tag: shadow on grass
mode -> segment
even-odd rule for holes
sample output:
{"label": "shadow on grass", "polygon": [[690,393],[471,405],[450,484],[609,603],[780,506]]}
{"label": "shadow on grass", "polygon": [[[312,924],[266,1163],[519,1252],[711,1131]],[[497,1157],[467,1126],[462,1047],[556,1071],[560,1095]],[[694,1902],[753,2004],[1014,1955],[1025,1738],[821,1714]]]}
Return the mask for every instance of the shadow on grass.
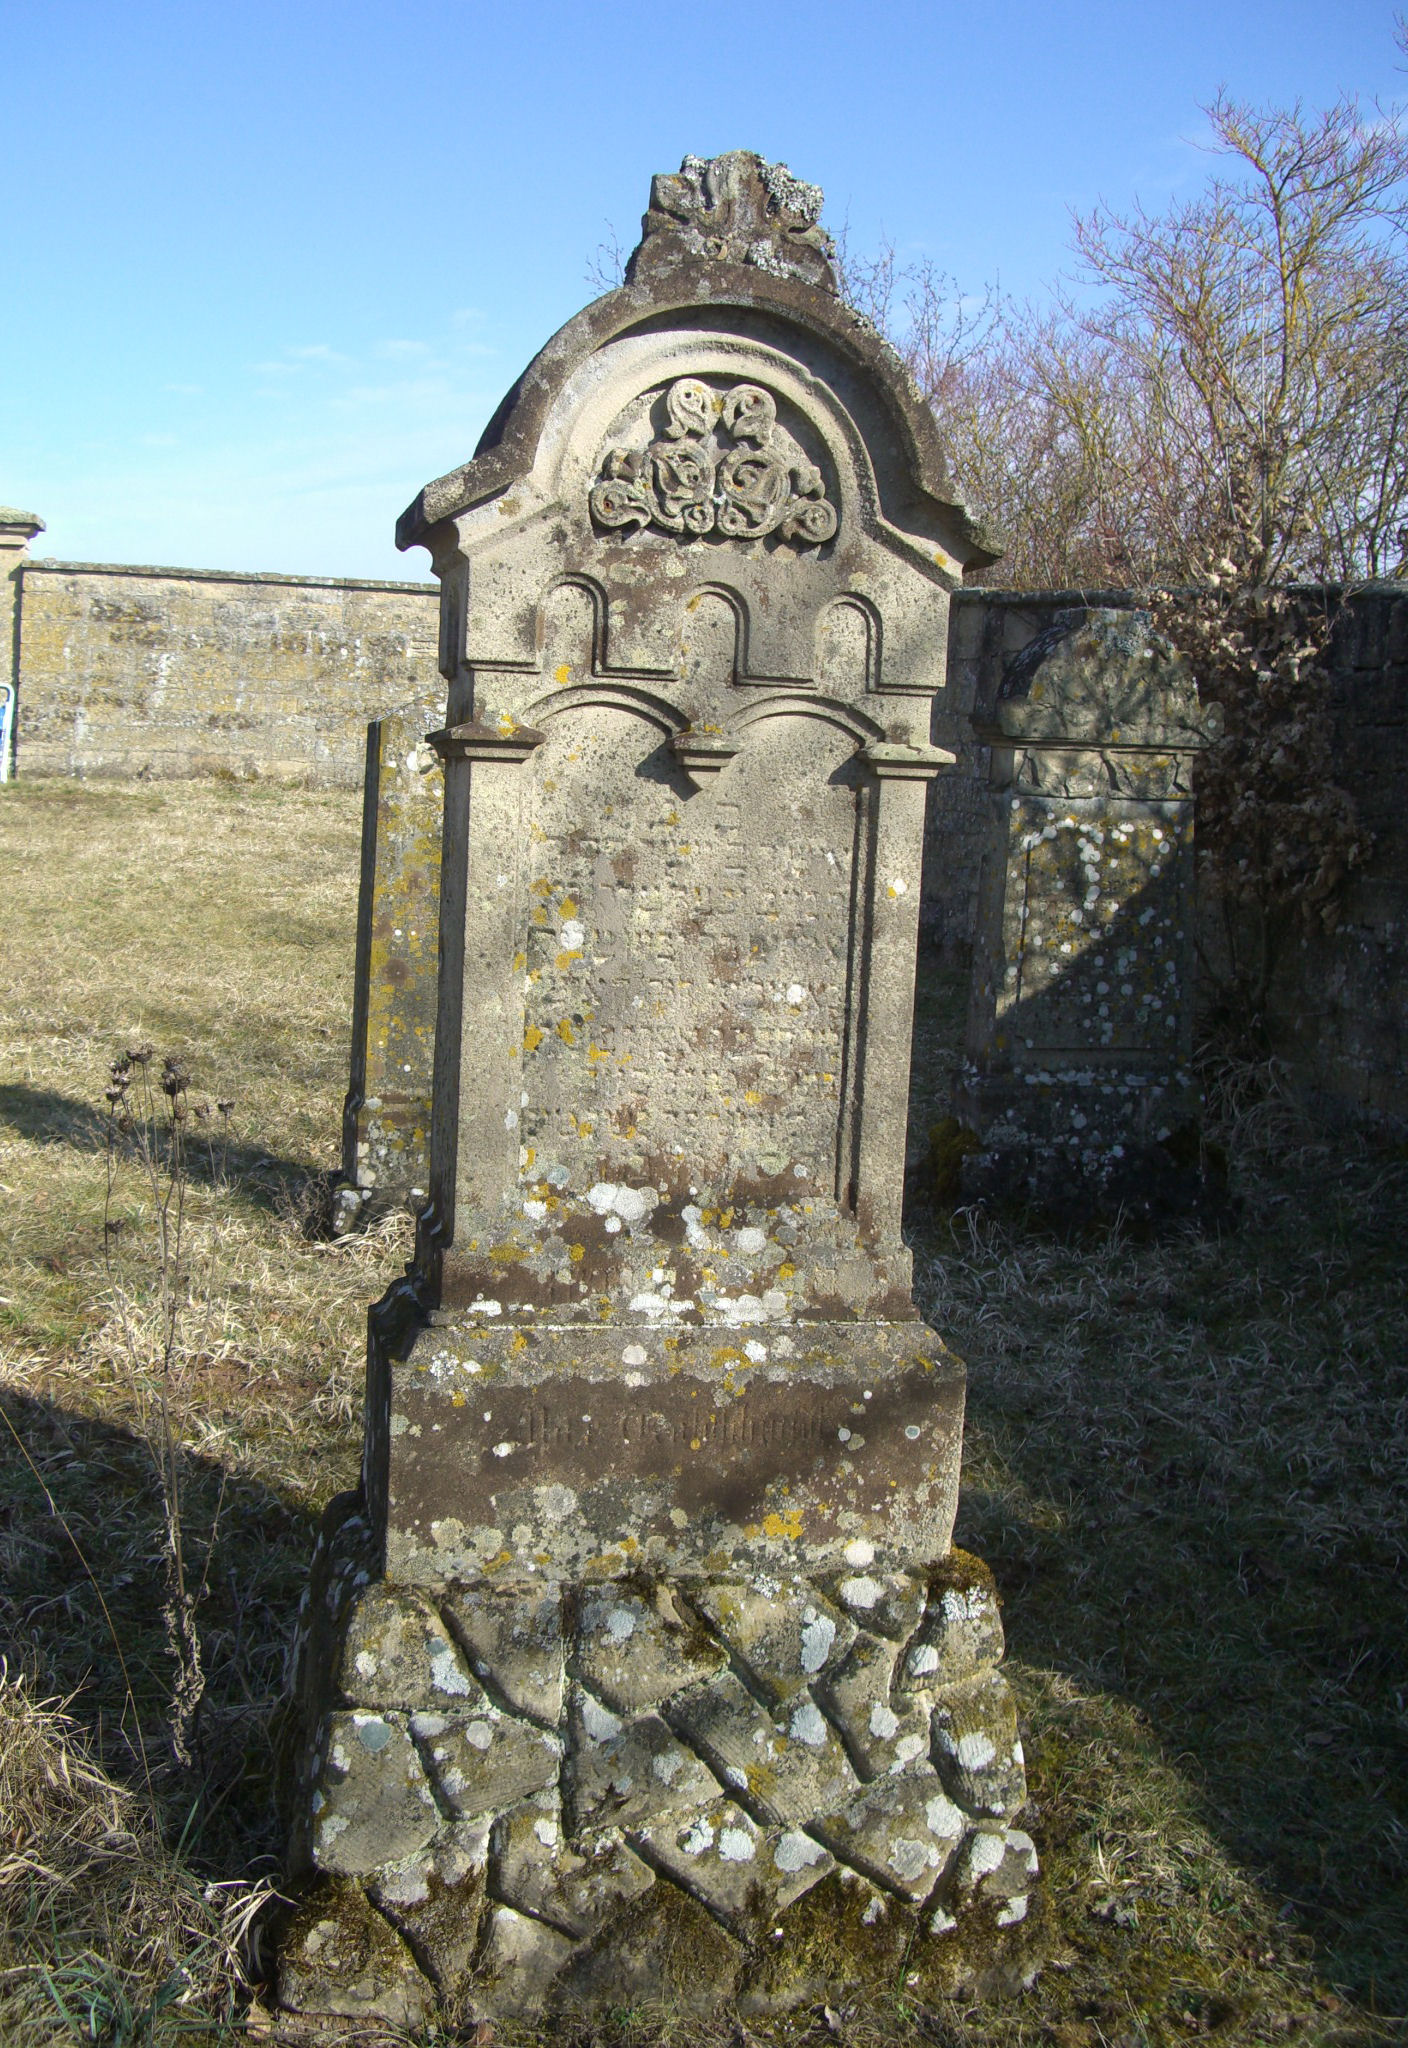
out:
{"label": "shadow on grass", "polygon": [[190,1862],[206,1880],[257,1876],[280,1866],[285,1832],[278,1782],[284,1665],[313,1545],[315,1518],[256,1483],[231,1476],[211,1461],[187,1455],[181,1461],[189,1576],[205,1588],[198,1615],[207,1684],[197,1729],[197,1768],[188,1775],[175,1766],[166,1735],[166,1713],[174,1667],[167,1654],[162,1615],[167,1596],[165,1517],[151,1449],[131,1433],[7,1390],[0,1397],[0,1655],[30,1679],[35,1697],[62,1696],[113,1776],[153,1792],[169,1839],[183,1835]]}
{"label": "shadow on grass", "polygon": [[[1408,1176],[1367,1158],[1337,1169],[1308,1198],[1305,1176],[1263,1190],[1242,1229],[1219,1242],[1184,1238],[1147,1246],[1075,1244],[1032,1230],[995,1235],[983,1253],[931,1222],[914,1239],[921,1260],[971,1262],[963,1289],[937,1288],[930,1315],[970,1364],[967,1458],[956,1540],[987,1558],[1006,1597],[1010,1655],[1028,1667],[1065,1674],[1081,1691],[1127,1701],[1192,1793],[1203,1823],[1242,1868],[1284,1902],[1283,1919],[1312,1937],[1322,1975],[1379,2015],[1408,2013],[1408,1520],[1403,1449],[1408,1380],[1400,1257],[1408,1216]],[[1060,1777],[1071,1758],[1043,1750],[1036,1725],[1033,1778]]]}
{"label": "shadow on grass", "polygon": [[[304,1163],[271,1154],[232,1135],[227,1141],[214,1118],[209,1124],[194,1123],[186,1149],[186,1171],[192,1183],[209,1188],[236,1186],[241,1196],[257,1206],[279,1214],[302,1212],[313,1216],[322,1206],[319,1191],[330,1176],[313,1172]],[[50,1089],[18,1083],[0,1083],[0,1126],[34,1143],[63,1145],[88,1155],[103,1155],[108,1145],[107,1117],[95,1105]]]}

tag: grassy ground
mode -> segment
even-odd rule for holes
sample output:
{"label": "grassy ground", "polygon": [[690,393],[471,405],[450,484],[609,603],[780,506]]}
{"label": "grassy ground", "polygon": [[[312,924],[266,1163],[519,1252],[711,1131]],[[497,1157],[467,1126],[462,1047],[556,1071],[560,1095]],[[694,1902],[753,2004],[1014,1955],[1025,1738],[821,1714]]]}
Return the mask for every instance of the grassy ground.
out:
{"label": "grassy ground", "polygon": [[[351,796],[202,784],[112,789],[44,781],[7,788],[0,803],[0,1041],[0,1638],[10,1673],[0,1690],[0,2041],[277,2037],[277,2024],[243,1992],[237,1957],[276,1871],[283,1828],[274,1791],[282,1669],[318,1508],[356,1474],[364,1309],[406,1254],[401,1225],[331,1246],[311,1235],[345,1084],[358,807]],[[1408,1355],[1402,1264],[1408,1196],[1405,1161],[1301,1130],[1273,1098],[1233,1119],[1241,1220],[1223,1237],[1132,1244],[1113,1232],[1084,1242],[916,1217],[920,1297],[972,1371],[961,1541],[988,1557],[1003,1589],[1051,1911],[1050,1961],[1032,1993],[987,2009],[808,2015],[775,2037],[1126,2048],[1187,2041],[1357,2043],[1399,2038],[1408,2001],[1408,1687],[1404,1445]],[[162,1376],[140,1278],[151,1271],[152,1201],[126,1176],[109,1207],[105,1264],[104,1086],[111,1057],[144,1039],[189,1061],[192,1098],[233,1099],[233,1139],[193,1151],[185,1341]],[[167,1536],[154,1458],[163,1394],[181,1447],[189,1575],[196,1586],[207,1691],[191,1769],[170,1756]],[[664,2015],[631,2014],[601,2032],[624,2043],[711,2035]]]}

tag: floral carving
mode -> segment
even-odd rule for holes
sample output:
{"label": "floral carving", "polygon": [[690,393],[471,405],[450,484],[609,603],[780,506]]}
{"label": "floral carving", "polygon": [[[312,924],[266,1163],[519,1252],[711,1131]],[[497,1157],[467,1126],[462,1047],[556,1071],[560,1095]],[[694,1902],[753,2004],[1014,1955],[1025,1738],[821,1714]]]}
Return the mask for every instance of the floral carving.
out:
{"label": "floral carving", "polygon": [[738,384],[719,399],[702,381],[679,378],[664,395],[664,432],[642,449],[616,448],[610,451],[588,502],[597,525],[610,529],[657,527],[691,537],[716,532],[729,538],[753,539],[768,535],[803,546],[828,541],[837,531],[837,512],[826,496],[823,476],[778,427],[776,399],[759,385]]}

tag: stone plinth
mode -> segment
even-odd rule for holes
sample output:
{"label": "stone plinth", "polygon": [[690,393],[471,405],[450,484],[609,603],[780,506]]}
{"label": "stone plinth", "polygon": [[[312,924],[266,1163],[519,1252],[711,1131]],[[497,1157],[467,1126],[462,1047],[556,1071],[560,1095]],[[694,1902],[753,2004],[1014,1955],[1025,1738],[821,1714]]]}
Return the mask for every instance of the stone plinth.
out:
{"label": "stone plinth", "polygon": [[1135,1214],[1197,1199],[1197,1090],[1191,1066],[1194,1011],[1193,762],[1219,725],[1217,708],[1201,705],[1188,667],[1136,609],[1065,607],[1051,613],[1017,653],[1004,650],[1001,611],[994,612],[975,723],[991,751],[989,840],[981,880],[966,1067],[957,1108],[982,1147],[964,1165],[964,1192],[1000,1194],[1063,1208],[1122,1207]]}
{"label": "stone plinth", "polygon": [[[943,488],[933,424],[891,352],[838,301],[815,190],[742,153],[659,180],[627,283],[573,320],[527,369],[467,466],[429,486],[400,523],[401,544],[429,546],[442,582],[445,784],[429,1189],[412,1270],[372,1313],[363,1493],[325,1543],[309,1612],[303,1695],[311,1733],[296,1864],[321,1876],[282,1982],[290,2004],[397,2014],[461,1992],[492,2014],[663,1997],[779,2010],[830,1983],[883,1984],[914,1939],[918,1982],[995,1969],[1025,1917],[1035,1857],[1012,1823],[1026,1790],[991,1581],[950,1549],[962,1437],[962,1368],[914,1310],[900,1212],[926,783],[953,758],[929,739],[945,680],[948,596],[983,548]],[[374,1989],[364,1906],[401,1942]],[[319,1986],[320,1943],[352,1959]]]}
{"label": "stone plinth", "polygon": [[45,528],[45,522],[35,515],[12,507],[0,507],[0,783],[11,779],[15,766],[20,643],[21,571],[30,541]]}

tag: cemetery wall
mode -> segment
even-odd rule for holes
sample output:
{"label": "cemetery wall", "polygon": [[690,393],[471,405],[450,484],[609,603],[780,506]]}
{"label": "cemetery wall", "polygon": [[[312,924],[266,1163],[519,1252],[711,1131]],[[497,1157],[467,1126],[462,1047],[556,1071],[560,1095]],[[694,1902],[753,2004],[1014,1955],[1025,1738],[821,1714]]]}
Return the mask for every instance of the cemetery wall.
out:
{"label": "cemetery wall", "polygon": [[[21,560],[14,571],[18,772],[118,777],[220,774],[360,786],[364,771],[367,722],[392,706],[436,697],[437,585]],[[1371,858],[1349,885],[1342,922],[1334,932],[1293,934],[1282,948],[1271,997],[1271,1050],[1288,1063],[1300,1083],[1338,1106],[1373,1117],[1408,1118],[1408,991],[1404,937],[1408,914],[1408,831],[1402,794],[1408,769],[1408,593],[1400,583],[1357,591],[1344,606],[1330,645],[1336,716],[1335,770],[1375,840]],[[935,712],[932,740],[957,754],[956,769],[931,783],[922,919],[928,947],[951,965],[965,964],[977,916],[982,856],[990,813],[989,751],[972,724],[982,674],[1015,658],[1069,605],[1128,605],[1128,593],[1013,593],[969,587],[953,598],[948,685]],[[1217,906],[1204,906],[1205,943],[1217,944]]]}
{"label": "cemetery wall", "polygon": [[1335,930],[1291,933],[1280,947],[1270,993],[1271,1049],[1289,1063],[1298,1082],[1336,1108],[1400,1125],[1408,1122],[1408,777],[1408,581],[1363,588],[1343,604],[1328,649],[1335,722],[1333,757],[1336,780],[1354,799],[1361,824],[1374,836],[1368,860],[1349,880]]}
{"label": "cemetery wall", "polygon": [[[1296,1085],[1335,1110],[1396,1124],[1408,1119],[1408,647],[1408,584],[1398,580],[1360,588],[1343,600],[1328,649],[1335,723],[1331,755],[1336,782],[1350,794],[1373,843],[1368,859],[1347,884],[1339,924],[1332,931],[1282,930],[1270,993],[1268,1050],[1288,1066]],[[977,926],[982,858],[988,832],[990,751],[973,732],[984,677],[1014,662],[1064,609],[1085,606],[1129,607],[1129,592],[1004,592],[977,587],[958,592],[953,602],[947,701],[937,716],[935,737],[960,756],[954,772],[933,784],[924,883],[924,930],[941,956],[961,956]],[[1222,906],[1202,896],[1199,936],[1205,957],[1221,958],[1225,948]]]}
{"label": "cemetery wall", "polygon": [[363,777],[366,723],[389,706],[428,694],[435,687],[439,589],[435,585],[30,560],[20,564],[16,655],[18,771],[92,777],[227,775],[357,786]]}

